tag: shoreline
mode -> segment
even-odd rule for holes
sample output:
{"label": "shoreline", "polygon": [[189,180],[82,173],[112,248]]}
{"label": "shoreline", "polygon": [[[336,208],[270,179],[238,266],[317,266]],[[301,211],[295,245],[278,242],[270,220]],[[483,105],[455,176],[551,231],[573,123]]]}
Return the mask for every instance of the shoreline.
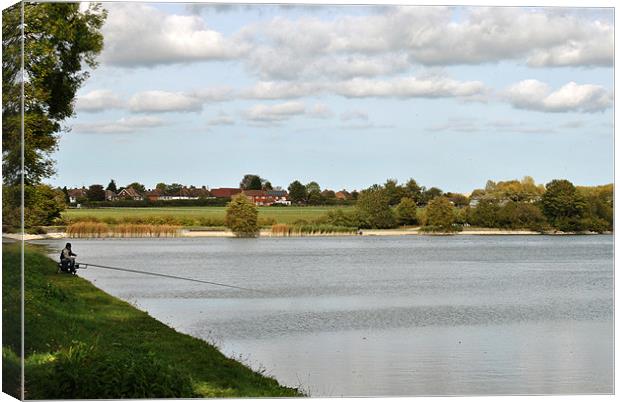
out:
{"label": "shoreline", "polygon": [[[27,246],[24,255],[29,271],[26,281],[27,304],[25,314],[31,332],[27,333],[29,346],[25,351],[27,386],[27,399],[37,400],[153,398],[216,398],[303,397],[307,395],[299,389],[282,385],[275,378],[254,370],[239,360],[227,357],[213,344],[203,339],[183,333],[127,302],[106,292],[90,281],[82,277],[57,273],[56,262],[35,246]],[[21,313],[16,299],[20,297],[18,284],[21,253],[17,243],[3,247],[3,315],[15,323]],[[20,360],[18,355],[20,335],[10,331],[3,346],[3,364],[10,364],[15,378],[19,373]],[[83,375],[68,380],[69,386],[61,390],[51,385],[63,380],[61,371],[52,370],[56,361],[63,361],[65,366]],[[118,387],[108,387],[104,382],[93,385],[89,381],[101,374],[115,380]],[[2,390],[14,396],[19,394],[20,379],[6,377],[13,386]],[[133,387],[125,382],[125,378],[138,378],[144,388]],[[73,347],[84,352],[67,361]],[[40,359],[41,355],[51,355],[54,359]],[[150,386],[158,383],[166,383],[165,387]]]}
{"label": "shoreline", "polygon": [[[488,228],[480,228],[466,229],[460,232],[450,233],[432,233],[420,232],[420,228],[410,228],[408,229],[374,229],[362,230],[361,234],[351,233],[307,234],[298,234],[285,236],[272,234],[270,229],[261,229],[259,237],[266,238],[307,237],[347,237],[380,236],[460,236],[465,235],[488,236],[542,235],[553,236],[576,235],[594,235],[599,234],[591,232],[585,233],[568,233],[562,232],[542,233],[525,229],[511,230]],[[182,229],[176,237],[169,237],[163,236],[158,238],[235,238],[234,234],[228,230],[202,230]],[[68,237],[65,232],[51,232],[44,234],[25,234],[23,240],[36,240],[63,239],[95,239],[132,238],[156,238],[151,236],[119,237],[114,236],[98,237]],[[22,238],[20,234],[3,233],[2,238],[9,239],[20,241]],[[612,232],[602,234],[614,234]]]}

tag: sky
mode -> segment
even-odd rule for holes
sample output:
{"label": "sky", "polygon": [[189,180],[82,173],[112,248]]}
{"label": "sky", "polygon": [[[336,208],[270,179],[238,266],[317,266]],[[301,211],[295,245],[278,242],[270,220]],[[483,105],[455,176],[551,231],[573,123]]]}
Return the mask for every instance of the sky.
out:
{"label": "sky", "polygon": [[487,180],[508,180],[531,176],[540,183],[564,177],[579,185],[595,185],[613,182],[613,10],[600,8],[449,7],[220,5],[165,3],[104,3],[109,15],[103,28],[104,46],[98,65],[77,94],[75,117],[65,122],[70,131],[62,134],[56,154],[57,174],[50,180],[53,185],[72,187],[115,181],[122,186],[137,180],[151,188],[160,182],[215,187],[236,187],[245,173],[257,174],[286,189],[293,180],[317,181],[323,189],[361,189],[393,177],[401,183],[412,177],[423,186],[464,193],[484,186]]}

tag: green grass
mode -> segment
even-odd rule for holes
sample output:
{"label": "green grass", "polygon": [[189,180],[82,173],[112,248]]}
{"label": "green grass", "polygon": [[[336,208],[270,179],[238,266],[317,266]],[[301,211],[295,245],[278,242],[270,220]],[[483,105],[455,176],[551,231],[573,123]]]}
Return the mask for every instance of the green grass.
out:
{"label": "green grass", "polygon": [[[35,247],[27,246],[25,258],[25,313],[26,399],[109,398],[138,397],[247,397],[270,396],[301,396],[298,390],[280,386],[275,380],[253,371],[237,361],[227,358],[211,345],[201,340],[179,333],[132,306],[103,292],[84,279],[66,274],[57,274],[56,264]],[[9,329],[9,324],[19,322],[19,304],[14,301],[19,299],[19,246],[3,244],[3,360],[11,368],[3,373],[9,385],[16,383],[6,376],[15,375],[15,351],[19,351],[19,332]]]}
{"label": "green grass", "polygon": [[[69,221],[78,219],[95,218],[99,220],[112,219],[122,224],[124,220],[141,219],[155,219],[169,217],[179,220],[186,226],[210,226],[208,222],[223,223],[226,209],[225,207],[167,207],[165,208],[133,208],[69,209],[63,212],[62,217]],[[354,207],[346,206],[342,207],[330,206],[302,207],[291,206],[289,207],[259,207],[259,220],[268,226],[275,223],[291,224],[299,220],[313,221],[335,208],[350,209]]]}

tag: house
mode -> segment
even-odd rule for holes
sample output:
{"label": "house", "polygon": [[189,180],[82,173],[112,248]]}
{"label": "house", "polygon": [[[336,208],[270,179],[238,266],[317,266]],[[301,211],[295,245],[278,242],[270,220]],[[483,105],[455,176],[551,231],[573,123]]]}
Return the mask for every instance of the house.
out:
{"label": "house", "polygon": [[211,195],[212,196],[216,198],[230,198],[237,194],[241,193],[242,191],[241,189],[237,188],[215,188],[210,191]]}
{"label": "house", "polygon": [[116,193],[110,190],[105,190],[105,200],[108,201],[113,201],[117,199],[118,199],[118,197]]}
{"label": "house", "polygon": [[121,190],[118,194],[118,198],[120,199],[137,200],[135,201],[143,200],[144,197],[137,191],[132,187],[128,187]]}
{"label": "house", "polygon": [[251,200],[255,205],[260,206],[270,206],[276,204],[286,205],[290,205],[290,202],[287,198],[287,192],[280,190],[272,190],[268,191],[260,190],[244,190],[243,194]]}
{"label": "house", "polygon": [[346,200],[350,198],[352,196],[346,190],[342,190],[335,193],[336,198],[340,200]]}
{"label": "house", "polygon": [[161,193],[158,189],[153,189],[155,190],[150,190],[145,192],[144,197],[145,197],[150,201],[155,201],[159,200],[162,194]]}
{"label": "house", "polygon": [[70,203],[73,204],[77,203],[79,199],[88,197],[87,196],[86,190],[83,186],[83,188],[77,188],[68,190],[69,200]]}
{"label": "house", "polygon": [[268,196],[273,197],[273,204],[290,205],[292,201],[288,200],[288,194],[286,191],[282,190],[268,190],[266,192]]}

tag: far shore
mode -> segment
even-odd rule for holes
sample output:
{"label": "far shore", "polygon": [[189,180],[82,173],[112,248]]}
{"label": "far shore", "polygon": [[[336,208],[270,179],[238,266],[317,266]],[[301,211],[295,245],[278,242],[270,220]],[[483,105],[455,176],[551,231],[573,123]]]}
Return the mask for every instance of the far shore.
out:
{"label": "far shore", "polygon": [[[345,236],[349,237],[366,236],[409,236],[416,235],[420,236],[463,235],[479,235],[483,236],[508,235],[572,235],[576,233],[555,232],[543,234],[535,231],[527,230],[508,230],[488,228],[467,228],[460,232],[445,234],[447,233],[428,233],[420,231],[420,228],[404,228],[402,229],[371,229],[361,230],[361,234],[349,233],[317,234],[292,235],[288,236],[272,235],[270,228],[260,230],[260,237],[338,237]],[[203,237],[224,238],[230,238],[235,237],[231,231],[227,230],[204,230],[182,229],[176,237],[167,237],[170,238],[199,238]],[[65,232],[51,232],[44,234],[26,234],[23,240],[69,239]],[[21,234],[13,234],[3,233],[3,237],[8,239],[21,240]],[[116,238],[113,236],[108,237],[94,237],[97,238]],[[83,237],[80,239],[85,239],[90,237]],[[584,233],[587,234],[597,234],[595,233]]]}

